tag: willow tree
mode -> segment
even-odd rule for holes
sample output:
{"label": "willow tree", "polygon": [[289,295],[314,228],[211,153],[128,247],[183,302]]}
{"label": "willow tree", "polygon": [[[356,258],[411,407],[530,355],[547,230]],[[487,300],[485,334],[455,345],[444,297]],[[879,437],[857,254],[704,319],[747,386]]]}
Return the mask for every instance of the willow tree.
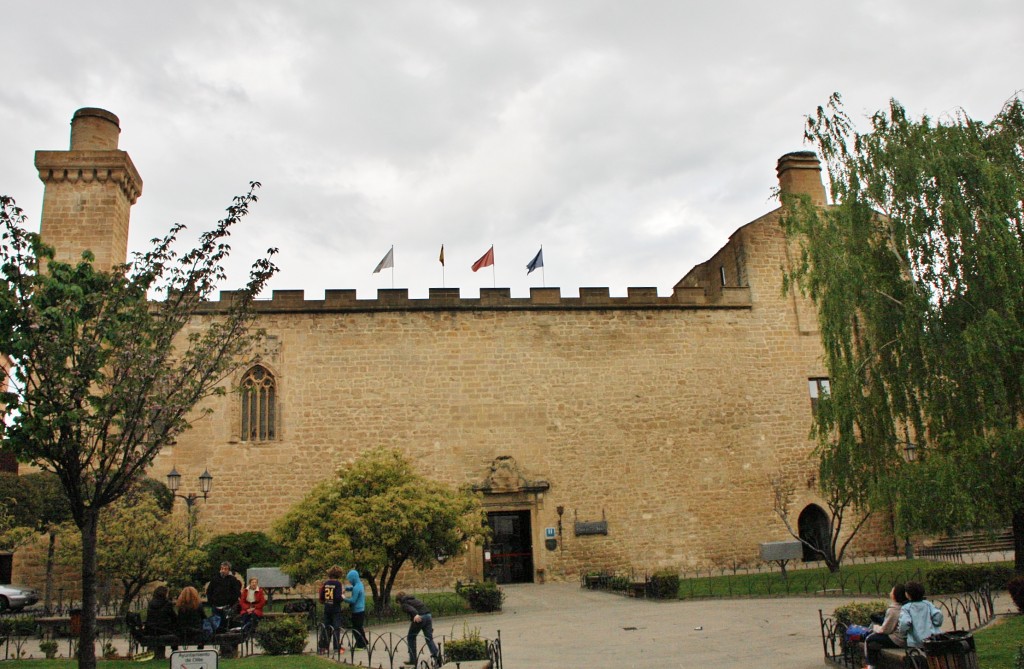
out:
{"label": "willow tree", "polygon": [[97,537],[99,514],[131,490],[158,452],[202,414],[191,410],[203,398],[223,391],[222,380],[236,367],[246,363],[259,333],[252,328],[252,302],[276,271],[269,255],[254,262],[246,286],[236,293],[228,314],[191,329],[188,324],[225,278],[223,263],[231,250],[225,240],[255,200],[255,183],[247,194],[235,198],[225,218],[200,237],[196,247],[179,255],[174,249],[181,226],[175,226],[162,238],[153,240],[151,249],[108,271],[96,268],[88,250],[74,263],[56,261],[53,250],[24,226],[24,216],[10,197],[0,197],[0,348],[12,360],[9,390],[0,396],[8,422],[2,446],[57,476],[82,540],[82,620],[79,666],[94,667]]}
{"label": "willow tree", "polygon": [[1024,228],[1024,102],[1017,95],[989,122],[976,121],[960,110],[939,119],[910,117],[898,101],[871,116],[868,130],[858,132],[836,95],[807,122],[806,138],[816,146],[826,166],[833,206],[819,208],[797,198],[784,202],[783,224],[801,253],[786,285],[797,286],[815,300],[832,394],[815,415],[815,430],[822,453],[842,453],[853,461],[875,466],[863,480],[868,503],[892,505],[902,531],[946,532],[1013,526],[1017,571],[1024,571]]}

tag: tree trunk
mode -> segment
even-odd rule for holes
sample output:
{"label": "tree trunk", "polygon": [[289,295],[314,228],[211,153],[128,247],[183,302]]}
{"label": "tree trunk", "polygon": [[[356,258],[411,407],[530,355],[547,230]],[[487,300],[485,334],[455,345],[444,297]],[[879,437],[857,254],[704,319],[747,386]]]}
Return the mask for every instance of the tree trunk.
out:
{"label": "tree trunk", "polygon": [[55,551],[56,532],[51,530],[49,533],[49,538],[45,570],[44,605],[44,610],[47,615],[51,614],[52,610],[53,570]]}
{"label": "tree trunk", "polygon": [[95,649],[96,625],[96,593],[98,510],[88,507],[84,512],[84,522],[81,529],[82,539],[82,599],[81,628],[79,637],[78,664],[79,669],[96,669],[97,663]]}
{"label": "tree trunk", "polygon": [[122,591],[123,595],[118,612],[118,616],[121,620],[125,619],[130,610],[131,605],[133,601],[139,594],[144,586],[144,584],[134,583],[130,583],[122,579]]}
{"label": "tree trunk", "polygon": [[1024,574],[1024,509],[1019,509],[1013,512],[1012,523],[1012,528],[1015,556],[1014,561],[1015,571],[1019,574]]}

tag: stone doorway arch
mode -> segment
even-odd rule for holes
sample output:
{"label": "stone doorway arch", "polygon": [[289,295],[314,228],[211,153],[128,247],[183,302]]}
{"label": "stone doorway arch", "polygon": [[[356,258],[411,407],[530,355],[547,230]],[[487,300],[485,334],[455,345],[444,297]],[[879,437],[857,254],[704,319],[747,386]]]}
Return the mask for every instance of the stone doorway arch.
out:
{"label": "stone doorway arch", "polygon": [[474,491],[482,493],[492,538],[481,547],[483,578],[500,583],[535,582],[542,579],[538,574],[544,569],[543,558],[536,549],[540,542],[537,532],[536,518],[544,495],[551,485],[545,480],[529,479],[524,476],[514,458],[510,456],[500,456],[494,459],[483,482],[473,487]]}
{"label": "stone doorway arch", "polygon": [[799,536],[803,543],[803,554],[802,558],[804,562],[819,561],[823,559],[822,555],[811,548],[808,544],[827,551],[830,535],[828,514],[819,506],[815,504],[809,504],[801,512],[798,519],[798,526]]}

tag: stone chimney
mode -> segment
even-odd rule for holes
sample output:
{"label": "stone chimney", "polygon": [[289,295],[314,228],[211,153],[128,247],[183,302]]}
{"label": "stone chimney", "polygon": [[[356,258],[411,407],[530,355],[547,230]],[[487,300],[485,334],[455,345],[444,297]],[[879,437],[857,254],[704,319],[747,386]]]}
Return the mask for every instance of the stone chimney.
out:
{"label": "stone chimney", "polygon": [[86,249],[95,256],[94,267],[107,270],[126,261],[130,210],[142,192],[142,181],[128,154],[118,149],[119,123],[117,116],[103,109],[83,108],[75,111],[71,124],[71,141],[69,151],[36,151],[35,165],[45,186],[40,231],[42,240],[54,248],[57,261],[77,262]]}
{"label": "stone chimney", "polygon": [[781,194],[808,195],[813,204],[821,206],[826,205],[826,195],[821,176],[821,166],[816,154],[811,151],[800,151],[785,154],[778,159],[777,170]]}

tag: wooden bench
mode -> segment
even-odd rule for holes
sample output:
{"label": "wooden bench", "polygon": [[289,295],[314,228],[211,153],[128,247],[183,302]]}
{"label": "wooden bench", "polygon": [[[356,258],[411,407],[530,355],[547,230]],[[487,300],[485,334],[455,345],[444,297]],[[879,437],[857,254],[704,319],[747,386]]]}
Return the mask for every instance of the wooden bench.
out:
{"label": "wooden bench", "polygon": [[880,662],[877,669],[926,669],[927,665],[927,659],[924,654],[919,651],[910,650],[903,648],[895,648],[891,649],[882,649],[880,653]]}
{"label": "wooden bench", "polygon": [[[72,630],[72,617],[68,616],[45,616],[35,618],[35,622],[41,629],[43,636],[52,637],[59,635],[70,637],[78,634]],[[97,629],[109,631],[113,631],[117,624],[120,618],[113,616],[97,616],[96,621]]]}

